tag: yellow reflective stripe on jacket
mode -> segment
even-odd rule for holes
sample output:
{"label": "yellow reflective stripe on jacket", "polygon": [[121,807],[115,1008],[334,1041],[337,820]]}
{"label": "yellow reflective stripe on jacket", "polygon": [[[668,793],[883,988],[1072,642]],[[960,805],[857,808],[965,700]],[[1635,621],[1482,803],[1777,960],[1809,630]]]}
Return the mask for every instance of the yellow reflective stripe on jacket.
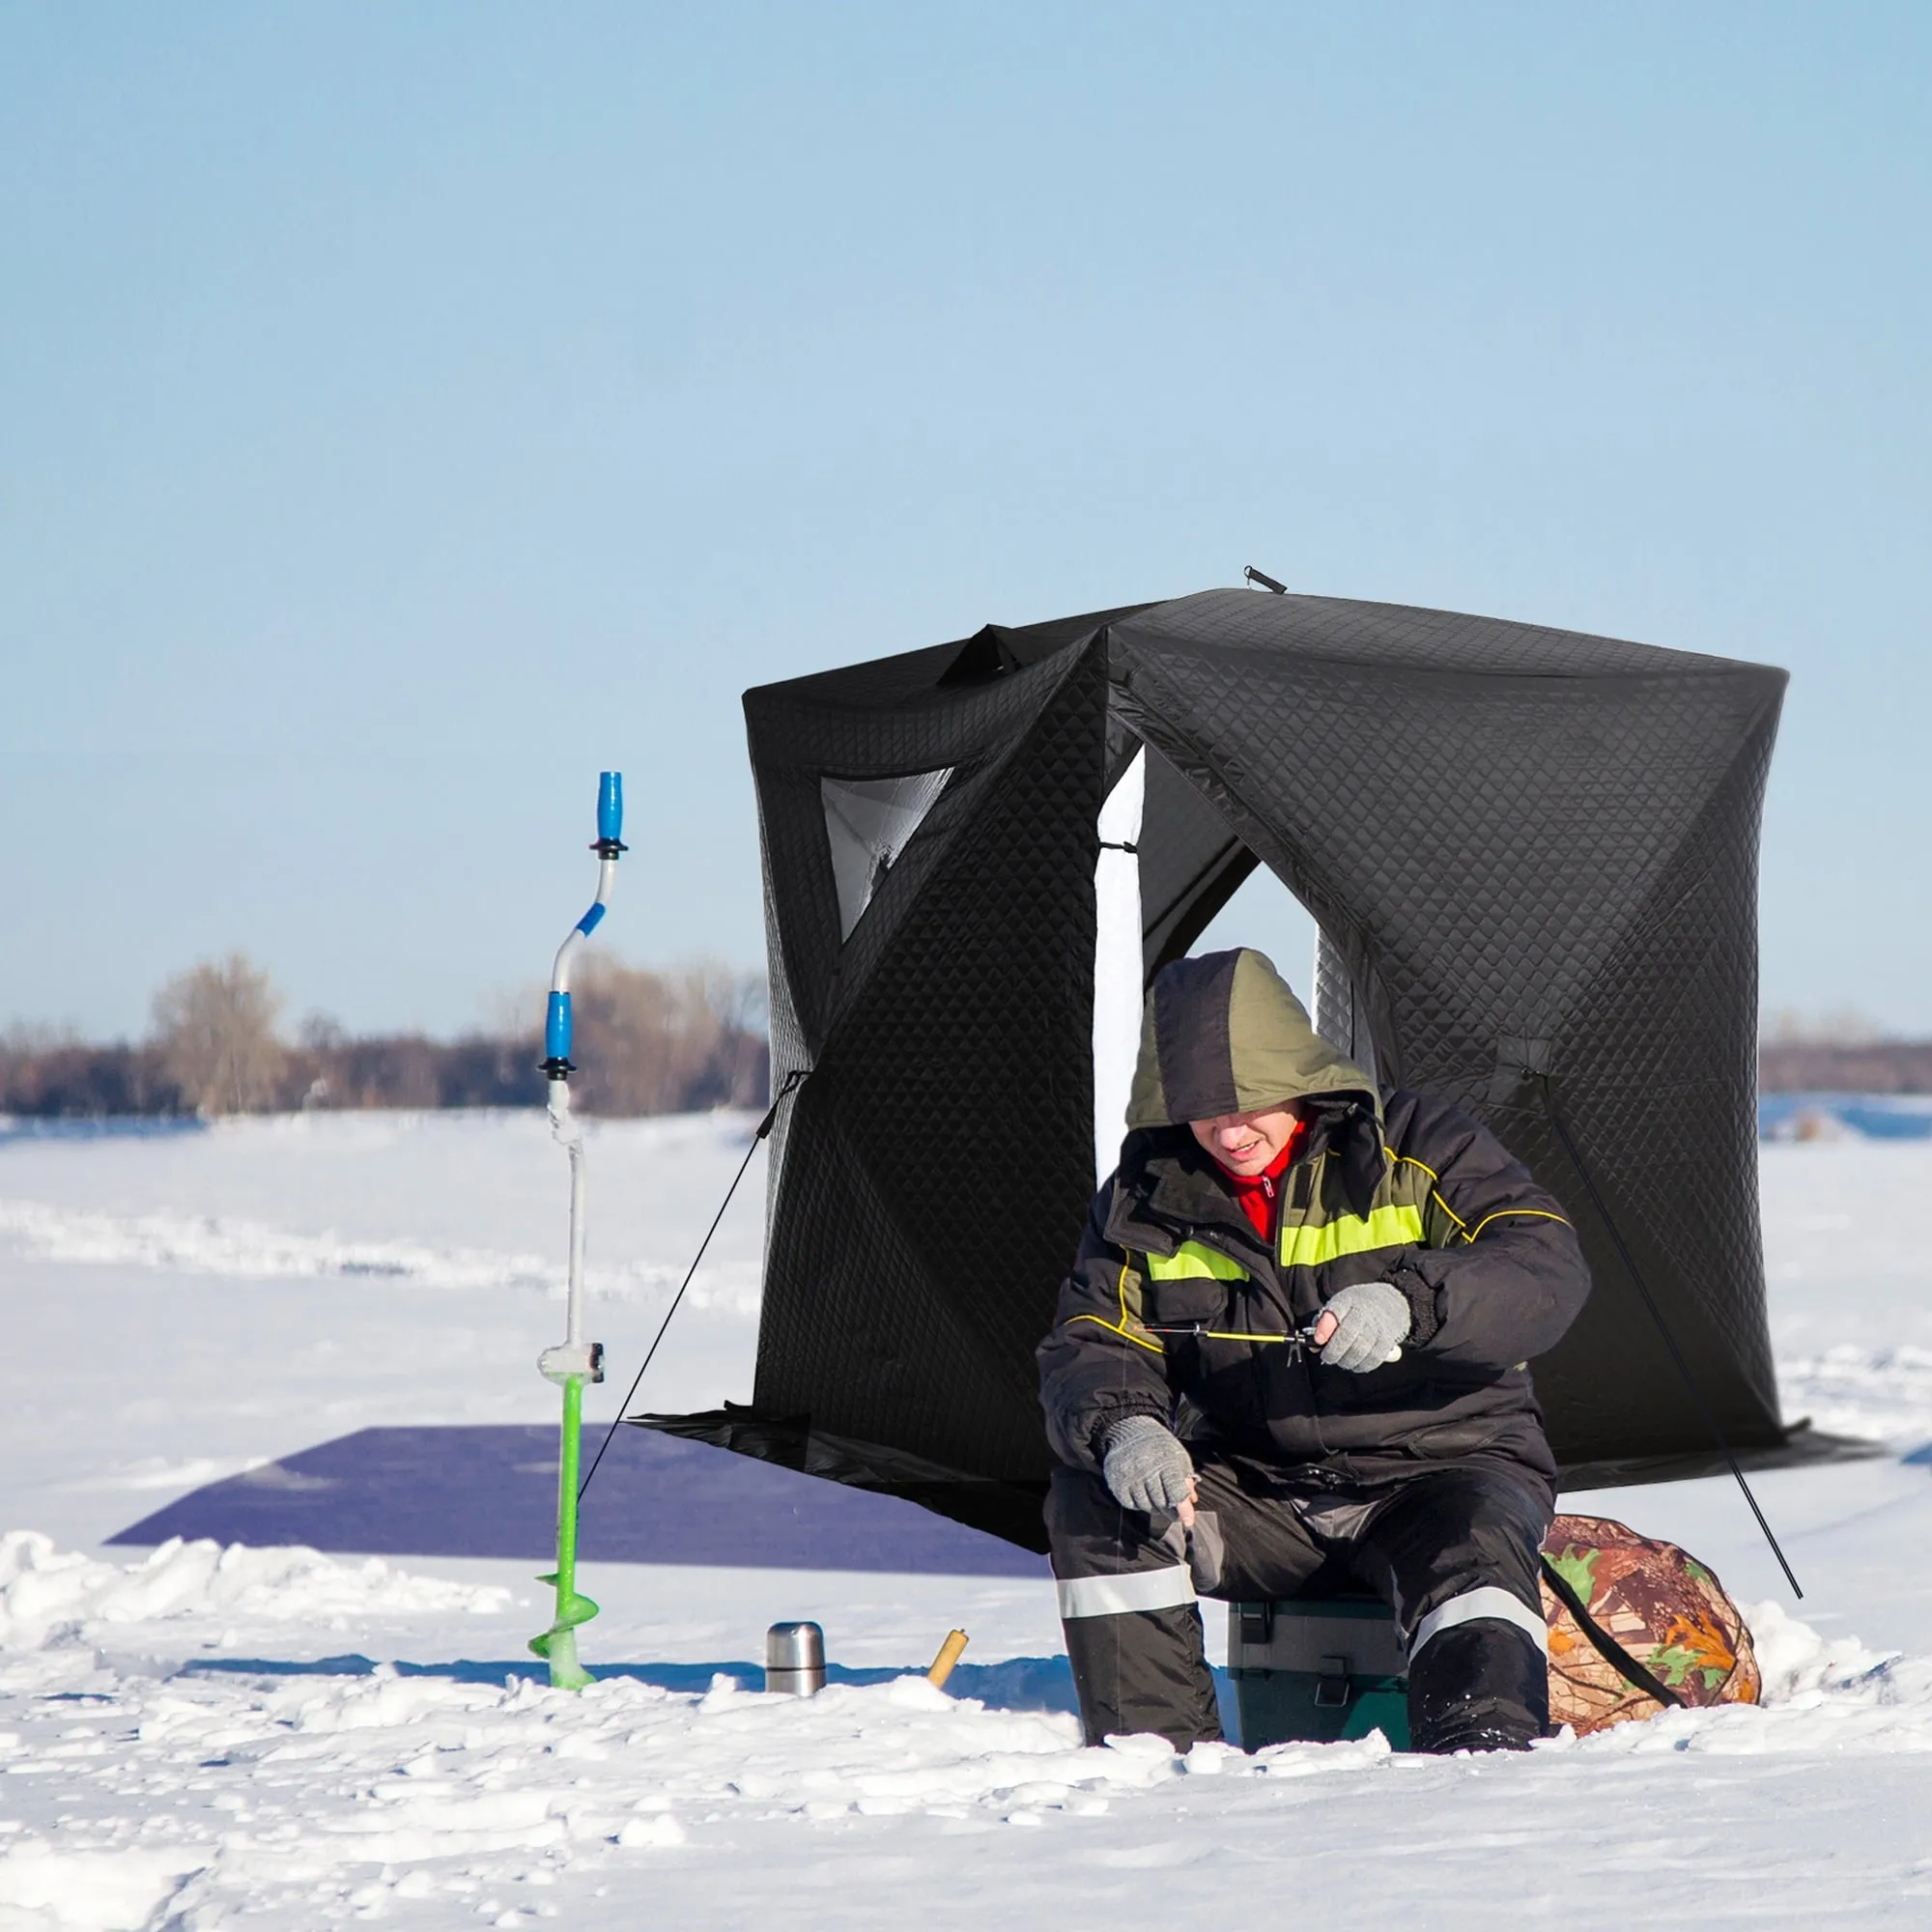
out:
{"label": "yellow reflective stripe on jacket", "polygon": [[1149,1279],[1154,1281],[1192,1279],[1210,1279],[1228,1281],[1244,1281],[1250,1278],[1248,1269],[1222,1254],[1196,1241],[1189,1240],[1181,1243],[1172,1258],[1151,1253],[1147,1256]]}
{"label": "yellow reflective stripe on jacket", "polygon": [[1552,1212],[1528,1208],[1504,1208],[1490,1214],[1472,1230],[1466,1231],[1464,1238],[1472,1243],[1492,1222],[1510,1217],[1538,1218],[1550,1220],[1567,1227],[1572,1225],[1564,1216]]}
{"label": "yellow reflective stripe on jacket", "polygon": [[1072,1316],[1066,1325],[1082,1321],[1092,1322],[1151,1352],[1165,1353],[1164,1345],[1149,1334],[1136,1332],[1135,1312],[1128,1307],[1128,1284],[1132,1270],[1130,1256],[1123,1260],[1117,1282],[1121,1319],[1115,1323],[1096,1314],[1083,1313]]}
{"label": "yellow reflective stripe on jacket", "polygon": [[1280,1257],[1282,1265],[1319,1265],[1343,1256],[1394,1246],[1423,1244],[1424,1223],[1420,1210],[1413,1206],[1383,1206],[1375,1208],[1367,1218],[1348,1214],[1320,1225],[1282,1228]]}

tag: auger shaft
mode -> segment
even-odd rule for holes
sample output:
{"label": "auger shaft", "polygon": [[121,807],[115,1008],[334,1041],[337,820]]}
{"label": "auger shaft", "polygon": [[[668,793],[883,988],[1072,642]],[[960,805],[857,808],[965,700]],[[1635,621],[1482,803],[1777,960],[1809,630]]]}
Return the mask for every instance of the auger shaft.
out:
{"label": "auger shaft", "polygon": [[600,777],[595,850],[600,862],[597,893],[591,906],[568,934],[555,958],[546,1012],[546,1056],[541,1068],[548,1078],[548,1108],[554,1139],[565,1148],[570,1161],[571,1186],[565,1342],[539,1356],[539,1371],[561,1389],[556,1569],[538,1580],[555,1587],[552,1628],[530,1640],[530,1651],[548,1661],[553,1687],[579,1690],[591,1681],[577,1656],[576,1628],[598,1614],[598,1605],[576,1590],[579,1477],[583,1386],[603,1379],[602,1346],[583,1341],[586,1178],[582,1128],[570,1108],[569,1085],[573,1029],[569,979],[575,955],[604,917],[621,853],[622,775],[608,771]]}

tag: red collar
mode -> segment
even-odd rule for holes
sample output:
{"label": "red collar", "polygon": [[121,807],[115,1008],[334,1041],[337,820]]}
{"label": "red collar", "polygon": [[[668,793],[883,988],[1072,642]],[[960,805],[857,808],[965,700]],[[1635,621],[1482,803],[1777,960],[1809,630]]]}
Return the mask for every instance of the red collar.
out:
{"label": "red collar", "polygon": [[1230,1187],[1247,1218],[1264,1241],[1270,1238],[1280,1178],[1293,1159],[1304,1124],[1297,1120],[1294,1129],[1280,1151],[1261,1175],[1243,1176],[1233,1173],[1216,1160],[1215,1164]]}

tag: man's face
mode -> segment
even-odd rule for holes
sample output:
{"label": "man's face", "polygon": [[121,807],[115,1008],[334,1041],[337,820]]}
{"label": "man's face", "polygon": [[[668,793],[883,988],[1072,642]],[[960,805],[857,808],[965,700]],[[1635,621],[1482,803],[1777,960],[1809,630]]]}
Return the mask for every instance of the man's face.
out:
{"label": "man's face", "polygon": [[1201,1146],[1228,1171],[1246,1178],[1264,1173],[1293,1135],[1298,1116],[1292,1102],[1281,1106],[1189,1122],[1190,1129]]}

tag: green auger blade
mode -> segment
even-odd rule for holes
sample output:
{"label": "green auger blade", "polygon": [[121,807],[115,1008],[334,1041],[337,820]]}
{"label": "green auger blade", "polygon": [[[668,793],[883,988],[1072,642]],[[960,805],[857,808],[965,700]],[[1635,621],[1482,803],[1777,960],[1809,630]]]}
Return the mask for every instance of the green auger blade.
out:
{"label": "green auger blade", "polygon": [[[600,1613],[600,1606],[596,1602],[573,1589],[559,1590],[553,1631],[575,1627],[590,1620]],[[556,1573],[538,1577],[538,1582],[556,1587],[562,1580]]]}
{"label": "green auger blade", "polygon": [[[553,1627],[528,1640],[528,1650],[548,1662],[552,1687],[579,1691],[594,1681],[578,1660],[575,1629],[599,1614],[598,1604],[579,1592],[559,1589]],[[560,1580],[555,1573],[539,1577],[538,1581],[554,1586]]]}
{"label": "green auger blade", "polygon": [[581,1690],[593,1681],[579,1662],[575,1631],[599,1613],[598,1604],[576,1590],[577,1500],[582,1379],[574,1376],[562,1384],[562,1416],[560,1439],[556,1570],[537,1579],[556,1591],[552,1628],[529,1640],[528,1649],[549,1663],[552,1688]]}
{"label": "green auger blade", "polygon": [[594,1680],[589,1672],[583,1668],[578,1657],[574,1629],[567,1626],[554,1629],[529,1640],[528,1648],[548,1662],[552,1688],[577,1691],[588,1687]]}

